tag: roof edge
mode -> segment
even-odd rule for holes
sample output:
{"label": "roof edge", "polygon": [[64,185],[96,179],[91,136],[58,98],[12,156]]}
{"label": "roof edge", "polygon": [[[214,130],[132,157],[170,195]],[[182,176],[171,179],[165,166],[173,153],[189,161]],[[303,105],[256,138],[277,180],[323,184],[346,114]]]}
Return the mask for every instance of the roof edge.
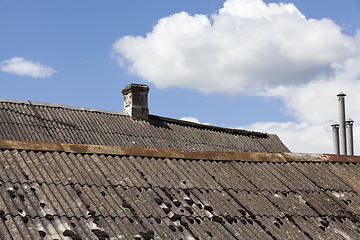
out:
{"label": "roof edge", "polygon": [[[187,125],[204,128],[212,129],[216,130],[240,133],[244,135],[260,137],[266,138],[272,135],[277,135],[275,134],[271,134],[253,131],[238,129],[227,128],[197,123],[170,118],[153,115],[149,114],[149,118],[154,120],[158,120],[170,122]],[[16,100],[12,99],[0,98],[0,102],[4,102],[21,104],[25,104],[37,106],[42,106],[58,108],[63,108],[82,111],[96,112],[103,113],[119,115],[126,116],[130,116],[123,112],[117,111],[100,109],[83,107],[77,106],[57,104],[51,103],[34,101],[26,100]]]}
{"label": "roof edge", "polygon": [[56,104],[51,103],[34,101],[24,100],[16,100],[10,99],[0,98],[0,102],[7,102],[12,103],[25,104],[37,106],[44,106],[58,108],[63,108],[75,110],[81,110],[85,111],[96,112],[112,114],[127,116],[129,116],[127,114],[122,112],[109,110],[100,109],[83,107],[77,106],[68,105]]}
{"label": "roof edge", "polygon": [[360,156],[350,156],[326,154],[312,154],[290,153],[260,153],[238,152],[227,152],[205,151],[188,151],[164,149],[138,148],[131,147],[109,146],[94,145],[74,144],[47,142],[24,141],[4,140],[0,140],[0,149],[7,150],[47,151],[62,152],[78,154],[97,154],[112,155],[131,156],[178,159],[201,160],[228,161],[266,162],[333,162],[356,163],[360,163]]}
{"label": "roof edge", "polygon": [[175,119],[164,117],[153,115],[149,114],[149,119],[158,120],[176,123],[198,127],[211,129],[215,130],[232,132],[241,133],[245,135],[247,135],[261,137],[267,138],[268,137],[271,135],[277,135],[275,134],[271,134],[253,131],[239,129],[227,128],[210,125],[204,124]]}

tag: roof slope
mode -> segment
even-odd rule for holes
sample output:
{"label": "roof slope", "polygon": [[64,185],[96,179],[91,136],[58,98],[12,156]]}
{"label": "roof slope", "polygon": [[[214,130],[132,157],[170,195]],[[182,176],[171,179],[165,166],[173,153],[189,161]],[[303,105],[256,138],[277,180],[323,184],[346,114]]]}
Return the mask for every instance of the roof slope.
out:
{"label": "roof slope", "polygon": [[204,151],[245,152],[290,152],[288,148],[284,145],[276,135],[216,127],[192,123],[149,115],[149,121],[135,120],[119,112],[115,112],[92,109],[26,101],[0,99],[0,139],[30,141],[53,142],[115,146],[163,149],[189,150]]}
{"label": "roof slope", "polygon": [[[83,145],[70,145],[0,141],[0,217],[0,239],[152,239],[337,239],[357,239],[360,234],[359,218],[360,214],[360,157],[325,155],[307,155],[287,153],[279,154],[257,153],[238,153],[239,161],[213,161],[215,155],[220,160],[226,153],[207,152],[202,160],[176,158],[168,158],[170,150],[157,151],[153,158],[149,152],[136,155],[128,155],[139,149],[121,148],[97,148],[92,152]],[[190,156],[192,152],[181,151],[186,156]],[[110,153],[105,155],[100,152]]]}

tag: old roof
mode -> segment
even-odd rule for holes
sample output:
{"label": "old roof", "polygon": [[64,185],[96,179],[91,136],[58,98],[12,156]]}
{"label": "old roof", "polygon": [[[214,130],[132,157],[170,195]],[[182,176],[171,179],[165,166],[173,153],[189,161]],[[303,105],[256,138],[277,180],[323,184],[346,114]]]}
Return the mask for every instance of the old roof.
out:
{"label": "old roof", "polygon": [[280,153],[199,152],[178,150],[144,149],[125,147],[79,145],[59,143],[31,142],[0,140],[0,239],[94,239],[276,239],[357,239],[360,234],[359,218],[360,214],[360,157],[351,156]]}
{"label": "old roof", "polygon": [[74,144],[85,144],[129,147],[184,150],[207,151],[242,152],[290,152],[275,134],[270,134],[234,129],[229,129],[193,123],[156,116],[150,115],[148,121],[134,119],[121,112],[108,111],[88,108],[68,106],[37,102],[4,99],[0,99],[0,139],[11,140],[69,143]]}
{"label": "old roof", "polygon": [[360,157],[354,156],[303,154],[291,153],[276,135],[210,126],[150,115],[144,120],[132,118],[121,112],[117,112],[36,102],[0,99],[0,239],[76,240],[157,239],[357,239],[360,234]]}

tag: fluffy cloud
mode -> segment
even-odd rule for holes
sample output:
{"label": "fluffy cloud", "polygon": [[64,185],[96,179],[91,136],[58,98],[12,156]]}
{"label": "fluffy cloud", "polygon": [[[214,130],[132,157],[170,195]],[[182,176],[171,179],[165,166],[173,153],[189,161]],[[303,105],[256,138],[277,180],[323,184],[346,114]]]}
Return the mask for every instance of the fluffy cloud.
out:
{"label": "fluffy cloud", "polygon": [[199,123],[201,122],[196,118],[192,117],[183,117],[179,119],[181,120],[191,122],[197,123],[200,124],[210,125],[209,124],[208,122],[203,123]]}
{"label": "fluffy cloud", "polygon": [[360,30],[353,36],[348,36],[342,33],[341,28],[329,19],[307,19],[292,3],[266,4],[261,0],[227,0],[218,12],[210,17],[203,15],[191,16],[184,11],[161,19],[145,37],[137,36],[125,36],[113,43],[113,53],[122,67],[162,88],[174,86],[196,89],[203,92],[242,93],[259,96],[279,98],[283,100],[286,113],[294,118],[294,122],[258,122],[241,128],[278,134],[285,144],[294,152],[333,153],[331,125],[334,121],[338,121],[337,102],[337,94],[341,91],[346,92],[346,108],[347,116],[355,120],[354,130],[355,154],[360,147],[360,136],[356,121],[360,119],[360,57]]}
{"label": "fluffy cloud", "polygon": [[191,122],[197,123],[200,124],[199,120],[197,118],[191,117],[183,117],[179,119],[181,120]]}
{"label": "fluffy cloud", "polygon": [[128,67],[129,71],[136,74],[162,88],[173,86],[197,89],[204,92],[228,92],[233,93],[255,91],[268,87],[282,85],[286,86],[304,84],[316,79],[333,76],[336,69],[346,60],[357,56],[359,49],[359,37],[351,37],[341,33],[341,28],[329,19],[307,19],[292,3],[266,4],[261,0],[227,0],[217,14],[213,14],[210,18],[204,15],[197,15],[191,16],[185,12],[179,13],[160,19],[151,32],[144,37],[138,36],[125,36],[116,41],[113,45],[113,50],[122,67]]}
{"label": "fluffy cloud", "polygon": [[277,122],[258,122],[244,128],[247,129],[264,132],[276,133],[280,138],[292,152],[322,153],[333,153],[332,144],[332,136],[330,124],[310,124],[304,121],[300,123],[290,122],[283,123]]}
{"label": "fluffy cloud", "polygon": [[276,133],[281,139],[292,151],[297,152],[333,153],[332,144],[332,139],[331,124],[339,119],[338,114],[338,104],[336,95],[341,91],[347,94],[346,101],[346,118],[351,118],[355,120],[354,127],[354,133],[355,153],[359,155],[360,147],[360,129],[359,125],[360,115],[360,94],[360,84],[359,73],[356,75],[351,75],[359,71],[357,66],[360,64],[360,58],[345,65],[352,64],[357,70],[345,72],[336,72],[334,79],[323,79],[316,81],[297,87],[288,87],[280,86],[266,90],[260,95],[276,97],[283,100],[289,115],[294,116],[297,122],[286,122],[288,123],[274,122],[267,123],[261,122],[255,123],[248,126],[242,126],[242,128],[266,132]]}
{"label": "fluffy cloud", "polygon": [[55,73],[56,73],[56,71],[50,67],[42,64],[38,62],[34,62],[26,60],[22,57],[15,57],[8,60],[2,61],[0,66],[0,70],[6,72],[22,76],[29,76],[35,78],[42,78],[49,77]]}

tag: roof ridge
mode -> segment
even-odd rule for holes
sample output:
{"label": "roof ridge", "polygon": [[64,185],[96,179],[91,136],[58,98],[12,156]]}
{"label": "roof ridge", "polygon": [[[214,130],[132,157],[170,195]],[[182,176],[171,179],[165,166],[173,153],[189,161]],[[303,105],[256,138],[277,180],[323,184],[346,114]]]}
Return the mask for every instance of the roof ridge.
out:
{"label": "roof ridge", "polygon": [[211,125],[204,124],[181,120],[165,117],[149,114],[149,119],[158,120],[164,121],[177,123],[180,124],[189,125],[202,128],[205,128],[217,130],[241,133],[249,135],[252,135],[260,137],[266,137],[271,136],[276,134],[270,134],[261,132],[246,130],[240,129],[228,128]]}
{"label": "roof ridge", "polygon": [[131,156],[178,159],[202,160],[219,161],[233,161],[256,162],[275,162],[279,163],[294,162],[329,162],[360,163],[360,156],[345,156],[329,154],[311,154],[289,153],[272,153],[250,152],[231,152],[209,151],[191,151],[167,149],[141,148],[132,147],[110,146],[62,143],[48,142],[22,141],[8,140],[0,140],[0,149],[11,150],[43,151],[88,154],[110,155]]}
{"label": "roof ridge", "polygon": [[46,102],[42,102],[26,100],[18,100],[10,99],[0,98],[0,102],[4,102],[21,104],[25,104],[37,106],[42,106],[58,108],[63,108],[75,110],[85,111],[94,112],[98,112],[112,114],[128,116],[128,115],[122,112],[118,111],[109,110],[92,108],[77,106],[67,105],[50,103]]}

